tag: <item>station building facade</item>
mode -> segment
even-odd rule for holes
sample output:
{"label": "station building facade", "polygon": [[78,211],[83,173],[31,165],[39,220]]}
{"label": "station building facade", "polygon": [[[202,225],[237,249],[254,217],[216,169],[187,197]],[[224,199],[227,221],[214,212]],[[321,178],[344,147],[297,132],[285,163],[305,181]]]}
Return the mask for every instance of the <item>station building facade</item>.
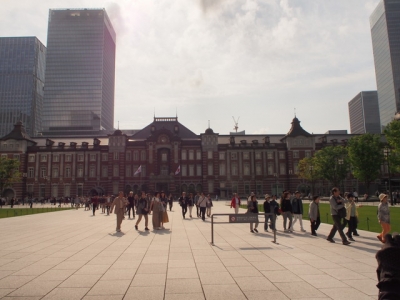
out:
{"label": "station building facade", "polygon": [[[164,191],[177,195],[183,191],[194,192],[201,191],[224,198],[229,197],[235,192],[242,196],[255,192],[259,197],[266,193],[279,194],[284,190],[299,190],[306,194],[310,191],[309,183],[298,177],[298,162],[305,157],[310,157],[324,146],[346,143],[351,134],[311,134],[302,128],[299,120],[295,117],[287,134],[256,135],[248,134],[231,134],[225,135],[216,133],[209,127],[204,133],[196,134],[179,122],[177,117],[167,118],[154,118],[152,123],[131,135],[124,134],[120,129],[106,136],[90,137],[67,137],[53,138],[39,137],[31,138],[26,132],[22,123],[18,122],[10,133],[0,139],[0,155],[20,160],[20,171],[23,175],[22,181],[3,191],[2,196],[22,198],[28,196],[35,198],[86,196],[94,191],[107,195],[117,194],[121,190],[125,192],[143,190],[147,192]],[[327,194],[330,188],[321,182],[314,185],[315,194]],[[350,177],[344,184],[344,188],[348,190],[356,189],[356,181]]]}

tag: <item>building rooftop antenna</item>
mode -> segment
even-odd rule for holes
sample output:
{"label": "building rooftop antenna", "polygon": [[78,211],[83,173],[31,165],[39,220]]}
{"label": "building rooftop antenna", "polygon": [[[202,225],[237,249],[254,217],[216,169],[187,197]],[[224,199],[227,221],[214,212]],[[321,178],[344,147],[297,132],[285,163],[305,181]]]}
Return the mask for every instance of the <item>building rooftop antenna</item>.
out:
{"label": "building rooftop antenna", "polygon": [[240,115],[237,119],[237,121],[232,115],[232,117],[234,121],[235,126],[234,127],[235,132],[237,133],[239,126],[238,128],[238,124],[240,117]]}

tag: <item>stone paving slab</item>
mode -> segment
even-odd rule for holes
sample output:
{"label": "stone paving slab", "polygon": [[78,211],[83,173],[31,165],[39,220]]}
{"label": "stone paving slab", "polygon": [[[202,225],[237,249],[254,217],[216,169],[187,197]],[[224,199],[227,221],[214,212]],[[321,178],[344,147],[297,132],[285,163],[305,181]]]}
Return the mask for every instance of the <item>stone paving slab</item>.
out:
{"label": "stone paving slab", "polygon": [[[197,218],[182,218],[179,205],[175,203],[165,230],[144,231],[144,219],[139,226],[139,231],[134,230],[135,220],[126,218],[122,223],[122,233],[115,232],[115,215],[108,216],[97,212],[95,217],[91,216],[91,212],[80,209],[1,219],[0,272],[0,299],[142,299],[192,299],[324,299],[377,299],[375,253],[381,247],[374,233],[360,231],[361,236],[349,246],[343,246],[337,234],[335,245],[325,241],[331,225],[321,224],[317,238],[309,234],[309,223],[305,221],[307,233],[300,232],[297,222],[294,233],[283,233],[282,228],[282,217],[277,220],[277,244],[272,243],[272,232],[264,232],[261,222],[258,234],[250,233],[249,224],[215,224],[215,245],[211,245],[211,223],[208,217],[205,222]],[[214,202],[213,213],[233,213],[226,202]],[[228,216],[215,218],[226,223]]]}

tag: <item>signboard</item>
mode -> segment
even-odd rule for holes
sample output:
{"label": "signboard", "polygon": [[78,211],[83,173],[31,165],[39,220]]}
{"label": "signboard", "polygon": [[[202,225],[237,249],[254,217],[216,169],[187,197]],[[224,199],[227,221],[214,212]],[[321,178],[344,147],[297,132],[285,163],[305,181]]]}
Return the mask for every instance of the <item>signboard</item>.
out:
{"label": "signboard", "polygon": [[258,214],[249,213],[247,214],[229,214],[229,223],[253,223],[258,222]]}

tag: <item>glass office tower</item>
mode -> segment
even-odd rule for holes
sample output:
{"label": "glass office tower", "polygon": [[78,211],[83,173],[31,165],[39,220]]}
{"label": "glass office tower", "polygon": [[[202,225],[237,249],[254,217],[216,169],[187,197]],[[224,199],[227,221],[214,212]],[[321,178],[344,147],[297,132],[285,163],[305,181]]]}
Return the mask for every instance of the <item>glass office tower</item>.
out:
{"label": "glass office tower", "polygon": [[41,118],[40,114],[43,100],[43,90],[45,78],[45,70],[46,48],[36,37],[0,37],[0,135],[1,137],[7,134],[13,129],[16,122],[22,121],[28,134],[32,136],[36,135],[41,129]]}
{"label": "glass office tower", "polygon": [[399,98],[400,88],[400,0],[382,0],[375,9],[370,18],[371,32],[375,66],[378,95],[381,127],[383,131],[385,126],[392,121],[395,115],[400,109],[400,102]]}
{"label": "glass office tower", "polygon": [[379,134],[381,133],[379,110],[378,98],[377,91],[363,91],[358,94],[348,103],[349,111],[350,124],[351,134],[362,134],[366,133]]}
{"label": "glass office tower", "polygon": [[104,9],[91,9],[73,10],[49,10],[46,70],[46,82],[44,94],[43,117],[43,130],[44,134],[51,132],[56,134],[66,132],[83,133],[104,129],[108,130],[113,129],[114,117],[114,107],[116,35]]}

